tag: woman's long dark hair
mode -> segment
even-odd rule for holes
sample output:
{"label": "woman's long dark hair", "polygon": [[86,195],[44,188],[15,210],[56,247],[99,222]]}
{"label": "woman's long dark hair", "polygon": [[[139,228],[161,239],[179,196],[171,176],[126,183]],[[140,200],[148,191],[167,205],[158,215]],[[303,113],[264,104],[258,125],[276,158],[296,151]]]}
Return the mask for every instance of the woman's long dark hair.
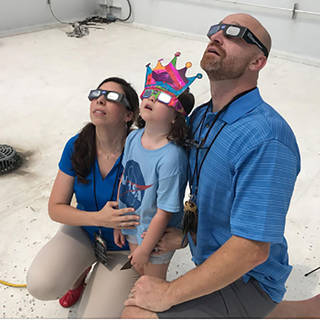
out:
{"label": "woman's long dark hair", "polygon": [[[95,125],[90,122],[83,127],[74,143],[74,151],[71,159],[73,168],[75,172],[79,182],[84,183],[88,183],[86,177],[90,172],[96,158],[96,138]],[[100,88],[104,83],[109,82],[113,82],[117,83],[121,86],[128,101],[133,110],[133,120],[127,123],[128,131],[127,129],[127,134],[129,133],[132,125],[137,117],[139,108],[139,100],[138,96],[136,92],[133,88],[128,82],[121,78],[115,77],[111,77],[104,80],[99,84],[98,88]]]}
{"label": "woman's long dark hair", "polygon": [[[188,127],[183,114],[176,112],[176,119],[172,125],[167,137],[168,140],[173,142],[181,146],[185,145],[185,141],[188,136]],[[195,102],[194,96],[188,87],[178,98],[184,109],[187,115],[190,113],[194,106]],[[139,116],[136,123],[137,127],[141,128],[145,127],[145,121]]]}

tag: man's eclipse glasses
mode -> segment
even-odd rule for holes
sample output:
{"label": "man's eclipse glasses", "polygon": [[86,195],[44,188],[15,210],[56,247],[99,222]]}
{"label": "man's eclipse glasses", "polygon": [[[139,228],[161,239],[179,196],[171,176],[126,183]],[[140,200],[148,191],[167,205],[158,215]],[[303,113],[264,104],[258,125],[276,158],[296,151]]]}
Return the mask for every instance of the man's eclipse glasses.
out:
{"label": "man's eclipse glasses", "polygon": [[269,53],[267,49],[262,43],[248,28],[241,26],[229,24],[217,24],[212,26],[211,26],[207,34],[209,38],[216,33],[221,30],[223,31],[224,36],[231,38],[240,38],[246,41],[247,43],[256,45],[264,54],[267,58]]}

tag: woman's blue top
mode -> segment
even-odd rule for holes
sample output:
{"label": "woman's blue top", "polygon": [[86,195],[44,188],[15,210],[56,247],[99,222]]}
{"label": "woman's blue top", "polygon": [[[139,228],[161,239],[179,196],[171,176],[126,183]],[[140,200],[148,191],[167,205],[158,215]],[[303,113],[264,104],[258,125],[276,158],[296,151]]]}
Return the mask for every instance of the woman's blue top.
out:
{"label": "woman's blue top", "polygon": [[[63,151],[59,164],[59,169],[66,174],[75,177],[73,189],[77,202],[77,207],[79,210],[90,211],[98,211],[102,209],[108,201],[115,201],[117,196],[118,185],[123,169],[119,157],[110,171],[104,179],[101,175],[97,159],[95,161],[94,166],[86,178],[89,182],[86,184],[79,182],[72,165],[71,159],[74,151],[74,142],[78,137],[78,133],[67,142]],[[91,241],[94,242],[95,234],[99,234],[100,229],[102,238],[106,241],[108,250],[114,251],[117,250],[128,250],[128,243],[122,248],[118,247],[114,242],[113,237],[113,229],[111,228],[88,226],[82,226],[82,229],[86,231]]]}

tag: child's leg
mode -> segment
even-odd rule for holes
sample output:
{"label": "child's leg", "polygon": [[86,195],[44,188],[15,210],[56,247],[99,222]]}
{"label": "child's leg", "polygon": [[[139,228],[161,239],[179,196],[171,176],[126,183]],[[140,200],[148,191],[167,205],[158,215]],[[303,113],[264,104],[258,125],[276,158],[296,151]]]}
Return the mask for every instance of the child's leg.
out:
{"label": "child's leg", "polygon": [[149,261],[145,266],[144,270],[144,274],[160,278],[164,280],[166,280],[166,276],[169,264],[172,257],[175,251],[171,251],[163,254],[152,254],[150,257]]}
{"label": "child's leg", "polygon": [[144,274],[147,275],[163,279],[164,280],[166,280],[166,276],[169,264],[170,263],[160,264],[153,264],[149,262],[144,266]]}

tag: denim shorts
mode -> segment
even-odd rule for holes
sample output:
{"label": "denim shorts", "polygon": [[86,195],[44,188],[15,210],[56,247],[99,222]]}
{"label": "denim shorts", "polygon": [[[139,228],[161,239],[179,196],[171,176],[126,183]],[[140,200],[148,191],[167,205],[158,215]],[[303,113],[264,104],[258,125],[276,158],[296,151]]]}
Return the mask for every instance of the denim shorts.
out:
{"label": "denim shorts", "polygon": [[[151,254],[150,257],[149,262],[153,264],[168,264],[170,261],[174,253],[174,251],[170,251],[168,252],[163,254],[157,255]],[[138,243],[135,236],[131,235],[126,235],[126,238],[129,243],[134,244],[138,244]]]}

